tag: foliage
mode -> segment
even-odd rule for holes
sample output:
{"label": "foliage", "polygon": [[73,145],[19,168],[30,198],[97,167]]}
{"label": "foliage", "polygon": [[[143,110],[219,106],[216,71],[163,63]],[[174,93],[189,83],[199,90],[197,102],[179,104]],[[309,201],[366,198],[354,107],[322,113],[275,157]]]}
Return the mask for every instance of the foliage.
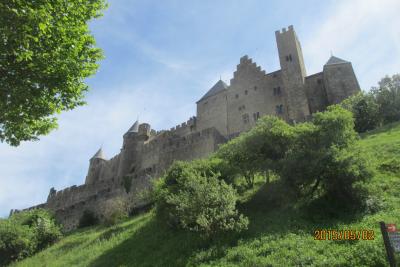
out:
{"label": "foliage", "polygon": [[33,231],[30,230],[28,226],[18,225],[20,224],[15,224],[9,220],[0,220],[0,266],[4,266],[8,264],[13,261],[19,260],[28,256],[32,255],[35,250],[35,237]]}
{"label": "foliage", "polygon": [[352,96],[344,100],[341,104],[341,106],[348,110],[352,112],[355,122],[355,130],[360,133],[374,129],[381,124],[381,118],[379,106],[373,94],[369,93],[360,92],[360,93]]}
{"label": "foliage", "polygon": [[113,199],[107,200],[104,204],[102,208],[103,218],[103,223],[108,226],[114,225],[128,217],[129,211],[128,203],[122,198],[118,197]]}
{"label": "foliage", "polygon": [[315,114],[312,123],[307,123],[296,126],[297,137],[293,147],[284,162],[284,167],[281,172],[282,179],[289,185],[292,190],[296,190],[300,196],[312,198],[315,196],[323,196],[344,206],[348,205],[356,208],[363,204],[361,201],[364,197],[363,183],[372,177],[372,169],[369,165],[366,156],[359,152],[354,145],[356,138],[353,121],[351,113],[338,106],[330,106],[326,112]]}
{"label": "foliage", "polygon": [[79,221],[78,228],[81,228],[95,225],[99,223],[99,219],[98,216],[91,210],[87,209],[85,210],[84,210],[81,217]]}
{"label": "foliage", "polygon": [[95,73],[98,66],[96,62],[103,56],[101,50],[95,47],[95,41],[89,30],[88,21],[101,15],[101,11],[105,8],[105,0],[80,1],[76,0],[33,1],[19,0],[0,1],[0,52],[0,140],[16,146],[22,141],[38,139],[39,135],[47,134],[57,126],[57,120],[54,115],[66,110],[70,110],[85,103],[82,100],[88,87],[84,82],[85,78]]}
{"label": "foliage", "polygon": [[[77,230],[42,252],[17,263],[16,266],[153,266],[328,266],[388,266],[380,232],[378,221],[393,222],[400,222],[400,191],[399,174],[394,170],[389,169],[379,170],[367,185],[374,199],[378,199],[383,209],[357,217],[353,213],[337,218],[322,216],[313,220],[308,219],[301,210],[289,209],[270,200],[269,196],[277,190],[274,186],[278,180],[273,180],[270,185],[253,188],[259,193],[239,206],[239,210],[245,213],[250,221],[247,230],[238,235],[228,235],[212,240],[204,240],[198,237],[196,233],[171,229],[162,222],[156,220],[153,212],[142,214],[110,227],[96,227]],[[354,141],[363,152],[374,155],[370,160],[377,165],[400,157],[400,123],[388,125],[362,135],[362,139]],[[371,241],[314,241],[313,232],[317,229],[366,229],[375,231],[375,239]],[[282,191],[282,200],[288,196]]]}
{"label": "foliage", "polygon": [[45,248],[61,238],[62,234],[59,226],[54,221],[54,219],[50,213],[42,209],[34,209],[36,210],[25,211],[14,214],[8,219],[2,220],[0,222],[0,263],[1,265],[10,263],[12,261],[19,260]]}
{"label": "foliage", "polygon": [[294,137],[294,132],[292,127],[280,119],[274,116],[266,116],[261,118],[255,127],[250,131],[241,135],[220,147],[216,155],[219,158],[224,160],[231,169],[243,176],[250,187],[253,186],[254,179],[254,175],[258,172],[264,173],[270,170],[275,171],[280,168],[281,161],[292,144]]}
{"label": "foliage", "polygon": [[205,161],[196,161],[191,163],[183,162],[176,162],[168,171],[164,178],[164,182],[160,183],[156,200],[159,216],[165,218],[172,225],[191,231],[198,232],[205,237],[210,237],[228,231],[240,231],[246,228],[249,220],[239,213],[236,208],[237,195],[235,190],[223,180],[219,179],[219,173],[213,173],[207,165]]}
{"label": "foliage", "polygon": [[274,174],[280,177],[287,187],[287,191],[295,192],[298,197],[311,199],[324,196],[343,203],[349,203],[349,196],[353,199],[352,204],[360,204],[364,197],[363,182],[369,179],[372,175],[371,169],[364,155],[358,153],[354,145],[357,139],[352,114],[339,106],[330,106],[327,111],[314,114],[312,121],[292,126],[277,117],[267,116],[262,118],[253,129],[222,146],[215,155],[226,162],[230,167],[245,177],[254,177],[256,173],[269,174]]}
{"label": "foliage", "polygon": [[388,123],[398,121],[400,120],[400,74],[396,74],[391,77],[387,76],[381,79],[378,84],[378,87],[372,87],[372,93],[374,96],[379,107],[379,111],[385,124]]}

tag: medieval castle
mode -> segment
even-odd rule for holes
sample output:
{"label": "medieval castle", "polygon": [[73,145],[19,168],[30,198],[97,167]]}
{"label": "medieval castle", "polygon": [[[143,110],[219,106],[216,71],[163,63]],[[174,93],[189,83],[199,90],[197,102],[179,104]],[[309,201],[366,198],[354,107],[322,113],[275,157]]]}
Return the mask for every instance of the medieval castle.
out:
{"label": "medieval castle", "polygon": [[[108,160],[101,149],[91,158],[85,184],[71,187],[58,191],[51,189],[46,203],[34,207],[43,207],[54,211],[57,218],[67,230],[76,227],[84,210],[89,209],[101,216],[101,203],[116,197],[130,197],[132,206],[137,208],[146,204],[139,193],[150,186],[150,179],[159,177],[176,160],[189,160],[205,157],[216,150],[220,144],[252,128],[260,117],[268,114],[278,116],[291,123],[301,122],[309,118],[312,113],[323,110],[329,105],[337,103],[361,90],[350,62],[331,56],[323,67],[323,71],[307,76],[300,44],[292,25],[275,33],[281,69],[268,74],[247,56],[242,56],[229,85],[220,80],[202,97],[197,102],[197,116],[169,130],[155,132],[149,124],[136,122],[123,136],[123,143],[120,153]],[[127,180],[131,182],[129,192],[123,184]]]}

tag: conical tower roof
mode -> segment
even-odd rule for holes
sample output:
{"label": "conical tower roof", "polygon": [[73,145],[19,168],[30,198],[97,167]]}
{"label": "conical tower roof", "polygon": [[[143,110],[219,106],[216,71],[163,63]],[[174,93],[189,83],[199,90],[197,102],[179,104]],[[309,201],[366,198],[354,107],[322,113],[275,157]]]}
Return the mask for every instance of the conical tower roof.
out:
{"label": "conical tower roof", "polygon": [[136,121],[130,128],[127,132],[128,133],[132,133],[130,132],[137,133],[139,129],[139,122],[137,119]]}
{"label": "conical tower roof", "polygon": [[198,101],[196,102],[199,102],[209,97],[217,94],[222,91],[227,89],[228,85],[221,80],[219,80],[202,98]]}
{"label": "conical tower roof", "polygon": [[349,63],[349,62],[334,56],[331,56],[325,65],[333,65],[338,64]]}
{"label": "conical tower roof", "polygon": [[104,153],[102,149],[103,148],[100,148],[91,159],[93,159],[97,158],[106,160],[105,154]]}

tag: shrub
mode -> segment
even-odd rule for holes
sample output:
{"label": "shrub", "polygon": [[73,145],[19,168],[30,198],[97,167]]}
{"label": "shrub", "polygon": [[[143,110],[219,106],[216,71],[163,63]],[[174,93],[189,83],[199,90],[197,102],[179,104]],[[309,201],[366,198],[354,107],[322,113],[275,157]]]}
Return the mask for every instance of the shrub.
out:
{"label": "shrub", "polygon": [[129,209],[127,203],[123,198],[118,197],[113,199],[107,200],[104,204],[102,209],[103,213],[103,223],[108,226],[114,225],[115,224],[119,222],[128,217],[129,211]]}
{"label": "shrub", "polygon": [[248,219],[239,213],[236,208],[237,195],[235,190],[223,180],[219,179],[219,174],[210,172],[207,176],[207,166],[205,166],[205,161],[196,161],[191,163],[183,162],[177,162],[172,165],[163,179],[159,182],[156,194],[157,214],[168,222],[172,226],[179,227],[191,231],[198,232],[204,237],[210,237],[228,231],[240,231],[247,228],[248,223]]}
{"label": "shrub", "polygon": [[78,228],[81,228],[95,225],[99,223],[99,220],[95,213],[91,210],[85,209],[87,210],[84,210],[81,217],[79,221]]}

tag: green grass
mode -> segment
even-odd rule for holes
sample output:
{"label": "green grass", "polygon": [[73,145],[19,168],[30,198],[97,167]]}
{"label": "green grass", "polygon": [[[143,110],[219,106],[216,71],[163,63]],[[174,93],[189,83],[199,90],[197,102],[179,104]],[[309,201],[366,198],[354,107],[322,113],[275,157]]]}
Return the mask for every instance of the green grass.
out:
{"label": "green grass", "polygon": [[[172,230],[156,220],[153,212],[139,215],[113,227],[95,227],[75,231],[54,245],[32,257],[15,264],[17,266],[387,266],[386,257],[380,232],[378,222],[382,221],[400,224],[400,123],[396,123],[363,135],[359,143],[364,151],[371,154],[378,171],[369,185],[373,197],[383,208],[376,213],[366,215],[358,214],[347,214],[338,219],[333,219],[321,214],[310,215],[310,211],[293,207],[285,202],[285,195],[278,201],[272,196],[280,193],[278,185],[273,181],[267,186],[258,181],[256,189],[245,194],[240,204],[240,210],[250,218],[249,230],[239,235],[229,235],[215,238],[211,241],[202,240],[192,233]],[[316,241],[313,234],[315,229],[372,229],[375,233],[375,239],[371,241]]]}

